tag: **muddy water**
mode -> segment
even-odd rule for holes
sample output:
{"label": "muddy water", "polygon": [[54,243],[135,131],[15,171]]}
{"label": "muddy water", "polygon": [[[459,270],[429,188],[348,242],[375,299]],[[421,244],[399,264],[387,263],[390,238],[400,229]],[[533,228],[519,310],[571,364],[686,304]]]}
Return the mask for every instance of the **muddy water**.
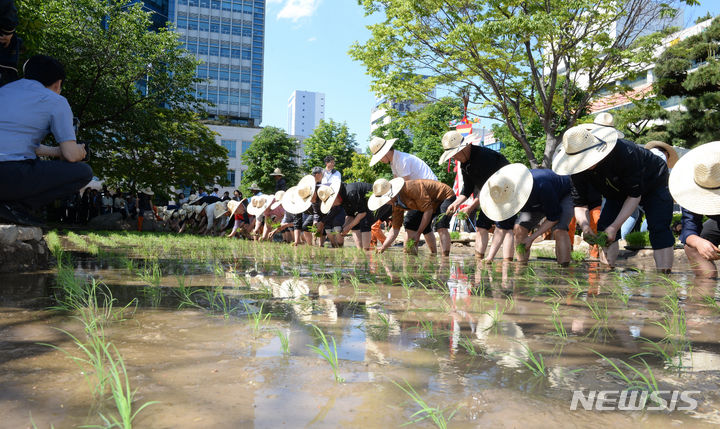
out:
{"label": "muddy water", "polygon": [[[446,417],[454,413],[449,427],[560,427],[635,426],[639,427],[710,426],[720,423],[720,346],[719,313],[706,300],[718,298],[718,283],[697,283],[685,272],[675,273],[670,280],[633,271],[609,272],[585,263],[563,270],[549,263],[484,265],[459,255],[450,260],[411,257],[395,254],[382,258],[353,255],[341,264],[316,256],[289,260],[233,255],[211,260],[169,256],[159,260],[162,272],[157,289],[116,261],[75,253],[76,274],[103,280],[121,306],[137,298],[139,305],[125,320],[111,323],[105,332],[124,358],[132,388],[137,390],[134,406],[150,401],[160,401],[143,410],[135,420],[135,427],[161,428],[234,427],[397,427],[413,419],[419,408],[395,383],[411,385],[429,406],[443,409]],[[47,310],[53,303],[54,272],[0,278],[0,427],[70,427],[101,423],[97,413],[112,413],[109,401],[93,401],[84,371],[63,353],[38,343],[50,343],[78,355],[62,328],[82,338],[82,326],[69,315]],[[681,358],[680,370],[654,355],[644,356],[662,390],[695,390],[699,406],[695,411],[570,411],[573,390],[620,390],[626,386],[594,351],[641,369],[641,362],[629,358],[650,348],[644,338],[659,342],[666,334],[660,324],[670,315],[663,298],[669,294],[676,295],[686,319]],[[342,383],[335,383],[330,366],[307,346],[321,344],[313,333],[312,324],[336,340]],[[203,292],[192,295],[197,308],[177,309],[181,300],[178,284]],[[546,376],[536,376],[522,363],[541,354],[547,367]],[[272,315],[256,332],[247,316],[261,307]],[[553,306],[567,336],[561,337],[552,323]],[[289,337],[289,355],[284,355],[277,332]],[[211,305],[213,292],[226,296],[226,306]],[[415,425],[433,427],[428,419]],[[135,260],[136,267],[148,261]]]}

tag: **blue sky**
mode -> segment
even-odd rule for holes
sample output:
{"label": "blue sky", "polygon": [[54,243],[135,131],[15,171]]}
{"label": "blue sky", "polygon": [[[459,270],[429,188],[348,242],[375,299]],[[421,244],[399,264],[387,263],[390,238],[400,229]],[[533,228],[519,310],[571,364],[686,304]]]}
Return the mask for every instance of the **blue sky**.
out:
{"label": "blue sky", "polygon": [[[287,129],[287,101],[294,90],[324,92],[326,97],[326,118],[341,122],[346,122],[351,132],[355,133],[358,144],[364,150],[368,141],[370,111],[375,102],[375,95],[370,92],[370,81],[362,64],[354,61],[348,56],[347,51],[354,41],[364,42],[369,36],[369,31],[364,27],[378,18],[364,16],[363,10],[356,0],[267,0],[263,119],[262,126],[276,126],[283,129]],[[700,6],[685,9],[686,25],[709,11],[715,16],[720,12],[720,0],[703,0]]]}

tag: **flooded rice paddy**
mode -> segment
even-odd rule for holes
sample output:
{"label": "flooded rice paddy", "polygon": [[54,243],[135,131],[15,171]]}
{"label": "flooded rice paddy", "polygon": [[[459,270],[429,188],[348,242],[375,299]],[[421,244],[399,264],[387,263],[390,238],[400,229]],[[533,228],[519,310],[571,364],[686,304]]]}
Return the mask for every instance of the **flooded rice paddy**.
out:
{"label": "flooded rice paddy", "polygon": [[[630,269],[608,271],[591,262],[575,263],[565,270],[550,262],[485,264],[460,251],[448,258],[404,255],[398,248],[384,255],[367,254],[351,248],[334,250],[208,238],[155,235],[70,233],[47,240],[61,265],[45,272],[0,276],[0,426],[9,428],[124,424],[150,428],[398,427],[409,422],[416,427],[639,427],[714,426],[720,423],[720,298],[717,281],[699,282],[682,270],[668,277]],[[665,410],[650,399],[638,410],[570,410],[574,391],[619,391],[627,389],[667,398]],[[687,405],[671,392],[687,390],[698,405],[694,410],[678,410]]]}

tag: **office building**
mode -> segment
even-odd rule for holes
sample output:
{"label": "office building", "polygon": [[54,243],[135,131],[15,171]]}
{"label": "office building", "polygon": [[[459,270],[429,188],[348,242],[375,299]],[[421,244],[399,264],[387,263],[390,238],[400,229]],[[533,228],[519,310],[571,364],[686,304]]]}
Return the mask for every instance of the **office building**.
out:
{"label": "office building", "polygon": [[[393,120],[384,106],[389,103],[392,110],[394,110],[401,116],[403,116],[409,112],[411,112],[419,110],[426,106],[429,102],[418,103],[413,101],[404,101],[400,102],[394,101],[389,101],[388,98],[382,97],[384,98],[377,98],[375,104],[371,110],[370,119],[370,131],[371,133],[380,126],[389,124]],[[435,89],[427,95],[429,100],[435,99]]]}
{"label": "office building", "polygon": [[[206,109],[213,119],[219,119],[233,125],[255,127],[259,125],[262,119],[263,71],[265,16],[265,0],[170,0],[168,7],[168,17],[176,26],[186,50],[203,62],[197,68],[197,76],[208,81],[196,85],[197,96],[214,104]],[[161,2],[161,0],[146,0],[146,4]]]}
{"label": "office building", "polygon": [[288,124],[287,131],[288,135],[306,138],[310,136],[314,130],[325,117],[325,94],[317,92],[303,91],[297,90],[293,92],[288,101]]}
{"label": "office building", "polygon": [[217,134],[215,137],[217,144],[225,147],[228,151],[228,168],[226,181],[219,184],[222,191],[229,191],[231,195],[233,190],[238,188],[242,182],[243,172],[248,168],[243,163],[241,157],[247,150],[250,146],[254,138],[261,130],[260,128],[231,126],[209,125],[208,127]]}

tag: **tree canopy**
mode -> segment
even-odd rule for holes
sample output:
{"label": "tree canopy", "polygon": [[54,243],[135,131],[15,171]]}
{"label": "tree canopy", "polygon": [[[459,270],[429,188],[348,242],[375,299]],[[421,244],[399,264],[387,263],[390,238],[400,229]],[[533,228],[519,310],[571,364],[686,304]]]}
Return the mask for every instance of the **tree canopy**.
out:
{"label": "tree canopy", "polygon": [[241,189],[244,195],[249,195],[247,188],[256,182],[264,193],[273,193],[275,188],[275,181],[269,174],[273,172],[275,168],[280,168],[289,187],[298,182],[300,174],[295,155],[299,146],[297,140],[287,135],[285,131],[276,127],[268,126],[255,136],[252,143],[242,156],[242,162],[249,167],[244,171]]}
{"label": "tree canopy", "polygon": [[[690,147],[718,139],[720,132],[720,64],[716,57],[720,46],[720,19],[716,18],[712,23],[699,34],[689,37],[671,46],[662,53],[656,62],[654,70],[655,80],[652,91],[644,99],[634,100],[632,108],[616,111],[621,129],[635,139],[637,143],[645,143],[650,140],[660,140],[676,146]],[[667,111],[661,106],[671,99],[678,100],[684,108]]]}
{"label": "tree canopy", "polygon": [[151,31],[151,15],[142,9],[142,3],[129,0],[16,0],[21,21],[17,31],[25,41],[28,56],[40,53],[53,56],[65,65],[67,77],[62,89],[80,123],[78,141],[89,144],[92,152],[90,163],[96,175],[115,185],[138,187],[146,185],[168,187],[172,185],[205,186],[224,179],[227,167],[227,151],[215,143],[213,133],[199,121],[204,107],[193,91],[197,61],[182,50],[178,34],[167,28]]}
{"label": "tree canopy", "polygon": [[307,171],[316,166],[325,167],[324,158],[329,155],[335,156],[335,168],[344,175],[344,170],[350,167],[353,161],[353,155],[356,151],[357,145],[355,138],[355,134],[350,132],[346,123],[338,123],[331,119],[327,121],[322,120],[312,133],[304,142],[304,147],[305,157],[304,166]]}
{"label": "tree canopy", "polygon": [[[367,14],[385,14],[382,22],[368,26],[372,35],[368,42],[354,44],[350,51],[351,56],[364,64],[373,80],[372,90],[389,98],[421,100],[433,89],[440,86],[468,92],[472,103],[488,112],[485,116],[504,122],[513,138],[520,143],[531,166],[549,166],[563,130],[574,125],[593,97],[637,65],[650,63],[662,35],[652,31],[675,11],[670,3],[698,4],[696,0],[681,0],[673,2],[658,2],[641,0],[449,0],[359,0]],[[544,132],[545,146],[542,159],[538,160],[533,150],[529,116],[536,117]],[[583,88],[581,97],[573,88]]]}

